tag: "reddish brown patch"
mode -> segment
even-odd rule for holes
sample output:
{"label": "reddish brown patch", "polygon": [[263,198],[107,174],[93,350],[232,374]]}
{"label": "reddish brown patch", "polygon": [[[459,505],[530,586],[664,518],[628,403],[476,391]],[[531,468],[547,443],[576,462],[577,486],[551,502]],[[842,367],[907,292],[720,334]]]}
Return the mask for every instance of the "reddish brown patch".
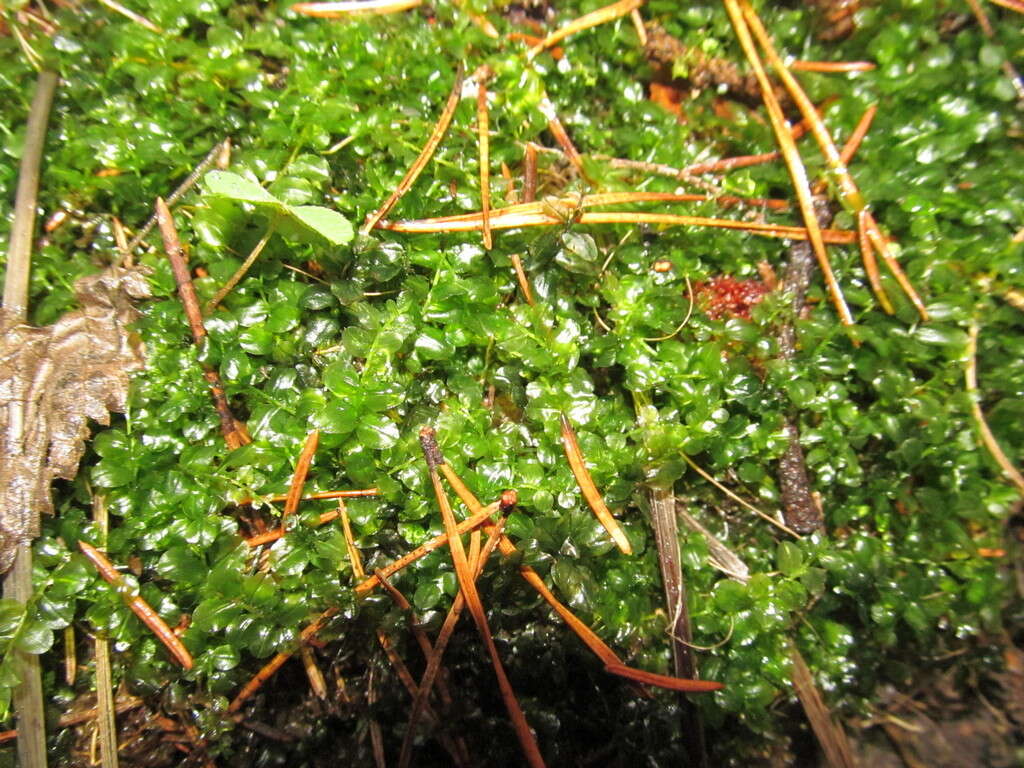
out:
{"label": "reddish brown patch", "polygon": [[750,320],[750,309],[758,303],[769,290],[765,284],[758,280],[738,280],[726,275],[695,283],[694,287],[704,311],[711,319],[719,319],[723,317],[738,317]]}

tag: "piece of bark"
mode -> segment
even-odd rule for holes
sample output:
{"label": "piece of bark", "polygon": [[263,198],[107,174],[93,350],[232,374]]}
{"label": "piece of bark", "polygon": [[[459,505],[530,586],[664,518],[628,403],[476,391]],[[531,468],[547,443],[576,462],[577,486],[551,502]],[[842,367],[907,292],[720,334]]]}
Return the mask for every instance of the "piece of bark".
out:
{"label": "piece of bark", "polygon": [[0,471],[0,572],[10,568],[18,543],[28,543],[39,535],[41,513],[53,513],[50,486],[54,478],[74,479],[89,434],[88,419],[109,425],[109,412],[125,412],[131,373],[144,367],[142,340],[128,331],[128,325],[138,316],[131,300],[150,297],[145,269],[112,267],[98,274],[77,280],[74,292],[81,308],[67,313],[51,326],[39,328],[27,325],[7,313],[0,313],[0,431],[3,441]]}
{"label": "piece of bark", "polygon": [[[783,517],[787,526],[801,534],[807,534],[824,527],[824,518],[812,495],[798,427],[793,416],[789,414],[785,418],[783,427],[787,435],[788,445],[780,460],[777,474],[782,498]],[[801,241],[793,244],[789,251],[789,258],[783,273],[780,289],[791,297],[791,320],[782,324],[778,331],[779,353],[780,359],[792,360],[796,352],[796,340],[795,321],[803,311],[806,295],[813,273],[816,261],[809,242]],[[818,198],[814,204],[815,216],[822,227],[826,227],[833,217],[826,201]]]}

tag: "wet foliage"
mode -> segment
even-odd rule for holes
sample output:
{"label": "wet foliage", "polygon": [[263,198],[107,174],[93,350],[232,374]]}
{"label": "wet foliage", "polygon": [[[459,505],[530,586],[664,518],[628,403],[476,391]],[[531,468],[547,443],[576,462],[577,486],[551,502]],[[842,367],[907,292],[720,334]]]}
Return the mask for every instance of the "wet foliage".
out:
{"label": "wet foliage", "polygon": [[[836,94],[823,116],[841,142],[872,102],[881,110],[851,169],[932,313],[925,325],[886,276],[895,316],[876,306],[854,246],[831,246],[834,268],[856,318],[859,347],[840,328],[820,279],[812,281],[807,312],[794,320],[784,296],[769,292],[718,312],[692,297],[693,286],[754,286],[761,260],[781,269],[789,244],[728,230],[584,225],[568,220],[554,238],[534,229],[498,233],[489,253],[476,233],[351,235],[415,160],[449,93],[458,63],[491,65],[491,154],[495,201],[506,197],[505,163],[519,191],[525,142],[556,147],[541,107],[545,92],[585,160],[586,180],[556,153],[540,153],[540,197],[580,191],[673,191],[679,182],[610,166],[608,156],[675,166],[776,148],[762,109],[711,89],[686,91],[682,119],[647,99],[653,69],[628,18],[574,35],[529,65],[512,32],[535,34],[522,10],[479,2],[434,4],[396,15],[330,21],[298,17],[283,3],[161,1],[147,4],[157,35],[93,2],[55,11],[56,34],[32,42],[62,78],[46,148],[40,205],[45,216],[68,212],[34,255],[30,320],[45,326],[73,305],[72,282],[117,260],[109,215],[136,229],[214,145],[232,137],[231,175],[210,176],[175,209],[201,302],[209,300],[273,226],[266,249],[207,322],[208,340],[195,348],[158,237],[144,256],[154,299],[139,306],[148,367],[134,378],[127,414],[94,434],[77,480],[55,486],[56,509],[35,545],[37,594],[27,613],[0,602],[0,709],[11,697],[10,647],[44,654],[44,684],[54,719],[92,687],[89,633],[111,637],[116,682],[196,730],[211,756],[233,766],[370,761],[369,726],[379,722],[389,753],[400,743],[410,703],[376,641],[383,628],[418,678],[422,663],[401,614],[379,593],[357,601],[341,527],[312,525],[331,502],[302,502],[285,538],[254,562],[240,516],[274,525],[300,449],[311,427],[321,431],[306,490],[379,487],[381,496],[348,503],[357,543],[369,571],[443,531],[415,435],[431,423],[449,462],[485,503],[516,487],[521,502],[506,531],[561,598],[631,665],[666,673],[670,646],[646,491],[665,487],[751,568],[745,585],[712,569],[703,537],[682,532],[683,566],[701,677],[725,682],[725,690],[697,698],[714,765],[747,764],[772,744],[809,743],[789,680],[789,643],[796,643],[839,718],[870,714],[880,687],[905,688],[926,670],[950,672],[963,687],[982,685],[1021,614],[1005,527],[1020,498],[980,443],[963,380],[969,323],[981,323],[978,362],[982,409],[1010,458],[1024,452],[1024,317],[1012,301],[1024,287],[1022,243],[1010,240],[1024,223],[1021,113],[1001,62],[1022,59],[1021,25],[1000,9],[994,41],[970,21],[950,33],[948,15],[968,13],[961,2],[865,3],[848,38],[822,43],[815,9],[775,2],[759,8],[780,49],[802,59],[875,61],[872,73],[799,75],[815,102]],[[672,693],[641,699],[612,677],[497,555],[484,574],[480,593],[513,685],[550,764],[678,765],[680,704]],[[521,759],[478,639],[465,623],[446,656],[456,710],[444,721],[491,764]],[[435,158],[389,218],[424,218],[480,209],[474,98],[465,98]],[[756,517],[691,470],[687,458],[773,517],[781,504],[776,473],[793,413],[828,530],[795,540]],[[99,542],[90,494],[106,496],[111,518],[107,554],[170,626],[192,617],[182,638],[196,664],[185,673],[78,552],[77,541]],[[0,233],[6,234],[32,74],[13,36],[2,37]],[[720,4],[651,0],[641,12],[684,46],[747,67]],[[298,659],[288,662],[243,711],[253,730],[226,715],[228,701],[276,651],[293,648],[299,631],[328,606],[341,606],[312,651],[329,684],[326,701],[314,697]],[[394,577],[424,625],[435,632],[457,588],[449,556],[441,550]],[[594,479],[631,541],[633,556],[621,555],[583,501],[560,446],[559,412],[571,418]],[[779,161],[708,178],[725,195],[793,198],[786,169]],[[200,364],[215,368],[254,442],[229,452],[223,443]],[[795,223],[797,213],[700,203],[679,212]],[[59,651],[73,625],[82,673],[68,686]],[[521,253],[538,301],[532,308],[518,296],[510,255]],[[82,758],[71,734],[53,729],[51,752],[67,765]],[[790,360],[779,355],[776,328],[795,321],[799,348]],[[547,30],[601,4],[562,3]],[[812,175],[824,167],[808,138],[800,145]],[[446,763],[444,752],[427,741],[418,764]],[[484,12],[501,36],[490,39],[470,16]],[[841,210],[832,227],[856,228]]]}

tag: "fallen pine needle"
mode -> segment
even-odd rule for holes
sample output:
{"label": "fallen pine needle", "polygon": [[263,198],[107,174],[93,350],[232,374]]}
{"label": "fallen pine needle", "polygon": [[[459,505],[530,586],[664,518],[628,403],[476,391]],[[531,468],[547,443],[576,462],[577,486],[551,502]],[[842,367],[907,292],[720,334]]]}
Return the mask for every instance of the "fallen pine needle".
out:
{"label": "fallen pine needle", "polygon": [[[357,498],[379,495],[379,489],[375,488],[363,489],[331,491],[313,493],[301,497],[300,501]],[[288,497],[287,494],[270,496],[267,501],[274,503],[284,502]],[[240,506],[252,505],[256,500],[249,498],[236,503]]]}
{"label": "fallen pine needle", "polygon": [[966,352],[965,375],[966,389],[971,401],[971,410],[983,443],[1004,474],[1016,487],[1020,493],[1024,495],[1024,478],[1007,456],[998,443],[988,424],[980,405],[977,378],[977,342],[980,329],[975,319],[970,325]]}
{"label": "fallen pine needle", "polygon": [[[816,112],[813,105],[803,89],[776,52],[771,39],[757,15],[747,0],[725,0],[731,15],[735,17],[734,26],[740,24],[747,33],[747,38],[754,56],[758,56],[749,37],[749,31],[756,37],[771,64],[795,103],[809,123],[811,131],[839,188],[840,198],[846,208],[855,214],[866,208],[867,204],[846,166],[827,128]],[[929,315],[916,291],[892,256],[887,241],[881,234],[869,210],[868,214],[869,230],[872,244],[892,271],[906,296],[913,303],[923,321],[929,320]]]}
{"label": "fallen pine needle", "polygon": [[800,60],[796,61],[792,61],[789,65],[790,70],[795,71],[815,72],[824,73],[846,73],[871,71],[877,68],[873,62],[865,62],[861,61],[849,62],[808,61]]}
{"label": "fallen pine needle", "polygon": [[[740,43],[759,83],[763,100],[797,195],[810,242],[841,323],[848,327],[855,323],[831,267],[821,230],[815,214],[805,167],[800,157],[780,104],[762,63],[738,0],[724,0],[727,11]],[[811,130],[814,131],[816,114],[805,114],[805,118],[811,121]]]}
{"label": "fallen pine needle", "polygon": [[[231,702],[228,708],[228,713],[233,713],[239,710],[244,703],[294,654],[293,650],[278,653],[247,683]],[[338,611],[338,607],[333,607],[326,610],[301,632],[297,647],[302,645],[309,641]]]}
{"label": "fallen pine needle", "polygon": [[480,188],[481,192],[482,234],[484,249],[489,250],[493,247],[493,243],[490,225],[490,180],[489,157],[489,120],[487,100],[487,82],[492,73],[485,64],[476,71],[477,87],[477,119],[478,131]]}
{"label": "fallen pine needle", "polygon": [[[387,578],[431,552],[447,544],[448,538],[447,533],[440,535],[411,551],[397,560],[380,570]],[[480,508],[475,514],[458,524],[456,530],[460,535],[481,525],[500,509],[497,502],[485,508]],[[373,575],[355,587],[356,594],[366,594],[380,585],[378,575]]]}
{"label": "fallen pine needle", "polygon": [[364,13],[375,14],[385,14],[398,12],[410,9],[422,4],[423,0],[345,0],[336,2],[315,2],[299,3],[291,6],[292,11],[309,16],[323,18],[340,18],[351,15]]}
{"label": "fallen pine needle", "polygon": [[345,504],[340,498],[338,501],[338,513],[341,517],[343,534],[346,543],[346,547],[354,577],[357,581],[362,581],[366,578],[362,563],[361,556],[355,542]]}
{"label": "fallen pine needle", "polygon": [[[617,655],[584,623],[556,598],[540,576],[531,566],[521,564],[518,568],[520,575],[549,605],[573,631],[588,648],[606,664],[621,663]],[[455,492],[475,517],[482,508],[480,503],[447,463],[441,463],[439,468]],[[511,557],[518,552],[513,542],[505,535],[501,533],[498,546],[503,557]],[[485,523],[484,530],[489,533],[493,530],[495,524]]]}
{"label": "fallen pine needle", "polygon": [[581,492],[597,519],[611,536],[615,543],[624,554],[632,554],[632,549],[628,539],[604,502],[593,481],[580,450],[574,430],[564,413],[560,417],[561,432],[564,451]]}
{"label": "fallen pine needle", "polygon": [[191,669],[193,661],[189,651],[163,620],[141,596],[130,594],[123,577],[100,551],[83,540],[79,540],[79,546],[84,555],[91,561],[104,579],[118,590],[128,606],[161,642],[181,665],[186,669]]}
{"label": "fallen pine needle", "polygon": [[[606,212],[583,212],[575,220],[581,224],[647,224],[669,226],[713,227],[745,231],[758,236],[798,240],[808,240],[808,233],[805,227],[747,222],[716,218],[624,211]],[[471,214],[456,220],[430,219],[381,222],[379,228],[391,231],[413,233],[426,233],[476,231],[482,227],[480,214]],[[539,210],[534,213],[508,215],[503,209],[491,213],[491,230],[535,226],[564,226],[564,221],[552,213]],[[825,242],[833,244],[852,244],[856,242],[856,233],[848,230],[830,230],[819,230]]]}
{"label": "fallen pine needle", "polygon": [[[464,594],[460,591],[455,598],[435,643],[427,656],[427,664],[419,685],[411,711],[398,762],[399,768],[407,768],[411,758],[412,744],[420,718],[424,713],[430,693],[441,667],[444,653],[465,604]],[[470,563],[474,580],[478,579],[488,558],[495,548],[504,528],[505,517],[502,517],[496,525],[492,526],[487,540],[477,558]]]}
{"label": "fallen pine needle", "polygon": [[[247,546],[254,548],[276,541],[284,537],[287,532],[284,528],[279,528],[245,539]],[[339,517],[340,512],[336,510],[332,510],[321,514],[315,525],[318,526],[323,525]]]}
{"label": "fallen pine needle", "polygon": [[301,493],[312,461],[318,446],[319,436],[319,431],[314,429],[307,437],[297,461],[290,488],[286,497],[284,509],[282,515],[282,521],[296,511],[301,497]]}
{"label": "fallen pine needle", "polygon": [[304,645],[299,647],[299,652],[311,689],[316,697],[322,700],[327,699],[327,689],[325,680],[311,649],[308,646]]}
{"label": "fallen pine needle", "polygon": [[852,768],[856,765],[845,731],[833,718],[806,663],[796,647],[792,645],[791,650],[792,669],[791,674],[793,685],[813,731],[826,757],[827,764],[833,768]]}
{"label": "fallen pine needle", "polygon": [[420,432],[420,439],[426,460],[431,481],[448,536],[448,544],[456,574],[469,611],[475,622],[493,666],[502,698],[527,761],[534,768],[545,766],[535,739],[509,682],[492,637],[484,609],[469,567],[462,541],[458,533],[454,515],[440,481],[438,466],[442,461],[433,428],[425,427]]}
{"label": "fallen pine needle", "polygon": [[608,664],[605,668],[606,672],[641,683],[671,690],[686,692],[709,692],[719,690],[725,687],[721,682],[687,679],[657,674],[619,664]]}
{"label": "fallen pine needle", "polygon": [[642,5],[643,0],[620,0],[612,4],[583,15],[565,25],[549,35],[541,42],[528,51],[527,55],[528,61],[546,49],[555,45],[567,37],[579,31],[611,21],[628,14]]}
{"label": "fallen pine needle", "polygon": [[410,188],[432,157],[447,131],[460,99],[464,78],[464,70],[460,61],[456,74],[455,81],[445,106],[431,134],[419,155],[396,188],[379,209],[368,217],[361,230],[362,235],[368,234]]}

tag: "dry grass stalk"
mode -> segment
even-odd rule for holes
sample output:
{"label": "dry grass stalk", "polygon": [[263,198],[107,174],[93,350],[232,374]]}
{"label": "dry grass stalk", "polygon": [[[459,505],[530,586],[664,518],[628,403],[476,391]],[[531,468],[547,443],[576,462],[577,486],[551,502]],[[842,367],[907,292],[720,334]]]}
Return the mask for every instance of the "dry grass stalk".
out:
{"label": "dry grass stalk", "polygon": [[367,235],[410,188],[429,162],[446,133],[459,102],[464,80],[464,70],[461,62],[457,70],[454,84],[442,113],[421,152],[393,192],[377,210],[367,218],[361,230],[361,234]]}
{"label": "dry grass stalk", "polygon": [[834,720],[802,656],[794,645],[791,651],[791,658],[793,665],[791,674],[794,687],[816,737],[825,754],[828,764],[833,768],[856,768],[852,753],[844,730]]}
{"label": "dry grass stalk", "polygon": [[980,405],[977,378],[977,342],[980,328],[977,320],[973,320],[969,328],[965,367],[965,377],[966,389],[971,401],[972,414],[979,431],[983,443],[1004,474],[1014,485],[1023,496],[1024,494],[1024,477],[1012,463],[998,443],[988,424]]}
{"label": "dry grass stalk", "polygon": [[581,492],[594,514],[622,552],[628,555],[633,553],[628,539],[604,502],[593,481],[582,454],[573,428],[567,417],[562,413],[560,423],[563,446],[566,456]]}

